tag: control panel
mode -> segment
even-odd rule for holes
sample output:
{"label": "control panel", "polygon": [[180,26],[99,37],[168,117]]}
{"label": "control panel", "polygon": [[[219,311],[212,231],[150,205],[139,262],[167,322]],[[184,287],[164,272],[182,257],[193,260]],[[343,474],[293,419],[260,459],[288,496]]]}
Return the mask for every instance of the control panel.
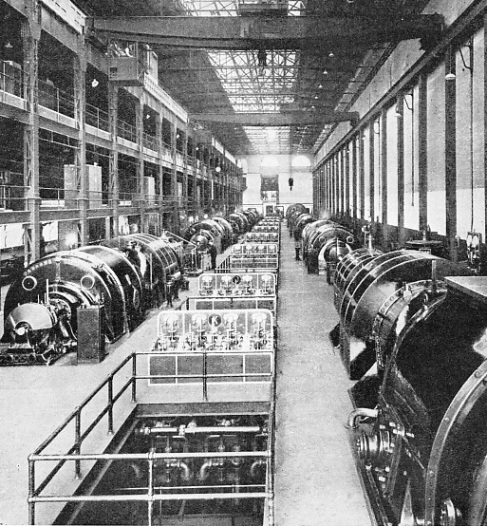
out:
{"label": "control panel", "polygon": [[154,350],[161,352],[181,352],[185,353],[193,351],[205,352],[240,351],[244,352],[267,351],[272,351],[274,347],[273,317],[271,312],[263,309],[251,309],[247,310],[224,310],[170,311],[159,314],[158,321],[158,338]]}
{"label": "control panel", "polygon": [[222,274],[214,273],[206,273],[198,277],[198,292],[200,296],[212,297],[231,296],[268,296],[276,294],[276,280],[274,274],[258,273],[245,273],[241,274],[235,273]]}

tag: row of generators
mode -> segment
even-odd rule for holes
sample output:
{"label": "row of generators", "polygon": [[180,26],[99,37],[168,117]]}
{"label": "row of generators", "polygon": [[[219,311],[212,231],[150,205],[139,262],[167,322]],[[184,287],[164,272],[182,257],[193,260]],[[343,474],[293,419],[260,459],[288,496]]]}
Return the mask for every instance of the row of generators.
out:
{"label": "row of generators", "polygon": [[[475,275],[466,262],[457,263],[432,255],[429,251],[397,250],[384,253],[370,246],[359,247],[351,236],[350,243],[337,244],[333,280],[335,305],[340,321],[330,335],[332,342],[339,350],[343,364],[350,378],[356,382],[350,391],[355,408],[348,420],[355,458],[366,490],[369,503],[378,525],[479,526],[487,524],[487,328],[487,277]],[[303,256],[309,258],[310,241],[323,226],[297,207],[287,216],[291,232],[303,245]],[[327,265],[325,242],[319,246]]]}
{"label": "row of generators", "polygon": [[187,246],[204,251],[210,241],[226,246],[250,229],[260,216],[256,211],[230,214],[228,220],[218,217],[193,224],[185,234],[187,242],[167,232],[161,238],[143,233],[127,235],[105,241],[98,245],[86,246],[73,250],[52,253],[31,264],[9,288],[4,305],[4,332],[0,345],[0,365],[50,364],[66,352],[77,350],[80,361],[102,360],[105,354],[105,342],[112,343],[139,325],[150,309],[159,307],[187,283],[184,265]]}

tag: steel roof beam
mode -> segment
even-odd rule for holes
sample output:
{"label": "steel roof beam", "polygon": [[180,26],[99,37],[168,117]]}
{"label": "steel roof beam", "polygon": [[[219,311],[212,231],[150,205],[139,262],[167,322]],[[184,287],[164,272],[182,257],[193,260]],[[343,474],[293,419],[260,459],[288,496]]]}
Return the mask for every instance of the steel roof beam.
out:
{"label": "steel roof beam", "polygon": [[359,117],[358,112],[346,112],[326,113],[314,112],[310,113],[300,112],[287,112],[282,114],[278,113],[253,113],[221,114],[211,113],[203,114],[199,113],[189,114],[189,118],[193,120],[234,124],[238,124],[244,126],[289,126],[311,124],[323,124],[348,121],[356,122]]}
{"label": "steel roof beam", "polygon": [[355,46],[419,38],[429,43],[438,39],[443,28],[443,21],[441,15],[415,15],[393,19],[373,19],[362,17],[320,17],[314,16],[292,17],[195,17],[191,16],[169,17],[92,17],[87,24],[93,34],[97,37],[104,36],[117,39],[191,48],[218,49],[255,49],[263,46],[267,49],[300,49],[322,47],[339,48],[340,42],[348,47],[353,42]]}

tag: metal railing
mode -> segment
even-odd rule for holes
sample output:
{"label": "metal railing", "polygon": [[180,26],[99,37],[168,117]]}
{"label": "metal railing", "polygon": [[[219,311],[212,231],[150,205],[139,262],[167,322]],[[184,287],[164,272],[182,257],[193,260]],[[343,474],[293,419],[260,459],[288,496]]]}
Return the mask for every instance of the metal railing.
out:
{"label": "metal railing", "polygon": [[144,132],[143,135],[143,143],[144,147],[157,152],[159,148],[158,147],[158,141],[157,137]]}
{"label": "metal railing", "polygon": [[1,66],[0,69],[0,90],[9,93],[18,97],[22,97],[23,85],[22,80],[23,74],[20,65],[16,63],[8,61],[0,61]]}
{"label": "metal railing", "polygon": [[109,124],[109,117],[108,112],[104,111],[97,107],[87,103],[85,113],[85,122],[90,125],[98,129],[108,132],[110,131]]}
{"label": "metal railing", "polygon": [[74,95],[70,93],[61,90],[53,84],[49,82],[39,80],[38,97],[39,95],[39,105],[54,111],[73,118],[74,116]]}
{"label": "metal railing", "polygon": [[119,119],[117,122],[117,134],[118,136],[134,143],[137,143],[137,132],[136,127],[126,122]]}
{"label": "metal railing", "polygon": [[[183,494],[170,495],[156,494],[150,476],[147,494],[117,495],[41,495],[67,462],[74,462],[74,477],[80,480],[82,462],[121,460],[147,460],[150,474],[154,466],[154,461],[160,459],[207,458],[212,457],[223,458],[246,457],[265,458],[267,465],[266,487],[264,491],[240,494],[236,497],[235,493],[218,493],[184,494],[185,499],[222,499],[237,498],[250,499],[263,498],[267,500],[269,519],[268,526],[273,526],[273,514],[272,447],[264,451],[216,453],[203,452],[199,453],[99,454],[82,454],[83,444],[105,418],[108,435],[114,435],[114,415],[115,405],[130,388],[131,404],[137,403],[137,381],[142,380],[171,380],[175,375],[138,374],[138,356],[168,356],[165,352],[146,351],[133,353],[126,357],[108,376],[64,421],[28,458],[28,524],[36,524],[36,507],[37,503],[101,501],[144,501],[148,502],[149,524],[151,524],[151,509],[154,502],[164,500],[182,500]],[[50,454],[45,452],[68,428],[74,426],[73,441],[64,454]],[[273,353],[272,373],[268,374],[271,390],[269,397],[271,409],[269,431],[269,444],[273,444],[275,385],[274,366],[275,354]],[[201,375],[178,375],[178,378],[201,379],[203,401],[207,399],[207,383],[213,378],[221,378],[222,374],[208,374],[203,361],[203,367]],[[92,416],[92,420],[83,431],[82,426],[86,412],[93,411],[90,403],[104,391],[106,395],[106,404]],[[55,465],[40,482],[36,482],[36,467],[39,462],[55,462]],[[115,380],[120,381],[120,377],[128,374],[127,368],[131,368],[130,377],[115,391]],[[226,374],[227,377],[239,378],[254,377],[255,373]],[[257,375],[264,376],[265,372]]]}

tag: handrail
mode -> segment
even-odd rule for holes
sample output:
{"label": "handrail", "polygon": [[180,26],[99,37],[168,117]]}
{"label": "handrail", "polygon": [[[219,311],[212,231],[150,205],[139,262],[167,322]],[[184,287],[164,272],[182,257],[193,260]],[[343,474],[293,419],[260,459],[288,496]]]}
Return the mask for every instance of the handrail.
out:
{"label": "handrail", "polygon": [[[208,374],[205,368],[205,360],[203,360],[203,370],[201,374],[181,375],[163,375],[137,374],[137,356],[157,356],[180,355],[181,353],[144,351],[131,353],[119,364],[92,393],[87,396],[82,402],[35,450],[28,458],[28,486],[29,524],[35,524],[35,505],[39,502],[70,502],[95,499],[87,497],[73,496],[39,496],[59,472],[66,462],[71,461],[75,463],[75,478],[81,477],[81,462],[86,460],[135,459],[148,459],[150,466],[154,459],[212,457],[224,458],[231,457],[266,457],[269,470],[271,466],[271,453],[267,451],[244,452],[158,453],[142,454],[81,454],[82,444],[107,414],[108,433],[113,435],[113,415],[114,405],[131,386],[131,402],[135,404],[137,397],[137,381],[151,379],[189,378],[202,381],[203,399],[207,400],[207,383],[209,379],[225,377],[229,378],[266,377],[273,383],[275,366],[274,362],[270,372],[252,373],[230,373]],[[74,441],[65,454],[43,454],[43,452],[73,421],[75,425],[75,434]],[[83,432],[81,429],[82,413],[86,406],[105,388],[107,388],[107,404],[102,408]],[[35,466],[38,461],[57,461],[52,469],[36,487],[35,474]],[[131,361],[131,377],[114,393],[113,382],[117,374]],[[153,494],[132,499],[133,496],[125,496],[121,499],[109,498],[104,500],[164,500],[164,497]],[[261,498],[271,496],[266,492],[253,497],[249,494],[242,494],[242,498]],[[256,351],[244,352],[228,351],[224,354],[256,354]],[[257,351],[258,354],[275,354],[275,351]],[[204,494],[208,498],[221,498],[211,496],[211,494]],[[272,393],[276,388],[272,383]],[[191,354],[197,354],[194,350]]]}

